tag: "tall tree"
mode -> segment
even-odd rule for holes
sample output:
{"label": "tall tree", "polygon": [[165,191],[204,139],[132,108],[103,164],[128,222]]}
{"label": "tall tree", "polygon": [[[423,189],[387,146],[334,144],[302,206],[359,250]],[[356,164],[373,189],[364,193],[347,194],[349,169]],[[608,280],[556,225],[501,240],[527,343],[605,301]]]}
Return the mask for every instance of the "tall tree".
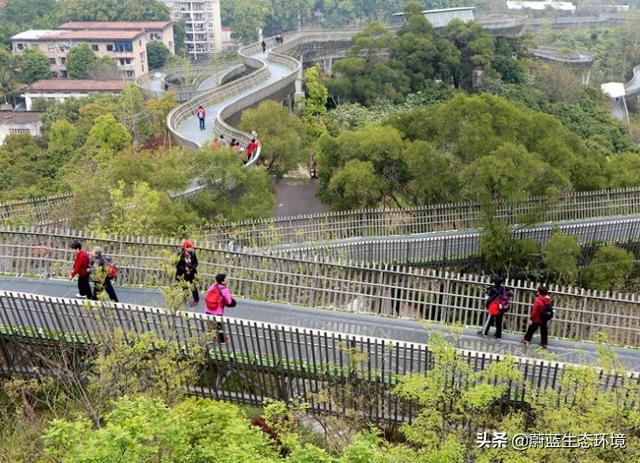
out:
{"label": "tall tree", "polygon": [[160,41],[151,41],[147,43],[147,56],[149,68],[151,70],[159,69],[165,66],[167,60],[170,55],[170,50],[166,47],[164,43]]}
{"label": "tall tree", "polygon": [[17,76],[22,83],[30,84],[38,80],[50,78],[52,74],[50,68],[49,58],[38,48],[27,48],[16,59],[16,63],[15,67]]}
{"label": "tall tree", "polygon": [[95,66],[98,60],[95,54],[92,50],[89,44],[82,44],[72,48],[68,53],[66,65],[70,79],[86,79],[89,77],[89,73]]}

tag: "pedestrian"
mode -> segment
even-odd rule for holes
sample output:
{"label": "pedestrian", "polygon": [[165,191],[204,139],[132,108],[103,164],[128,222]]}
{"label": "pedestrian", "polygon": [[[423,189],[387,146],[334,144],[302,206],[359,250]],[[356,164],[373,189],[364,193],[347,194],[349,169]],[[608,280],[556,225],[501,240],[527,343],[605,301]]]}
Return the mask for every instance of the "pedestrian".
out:
{"label": "pedestrian", "polygon": [[537,290],[537,296],[531,308],[530,315],[530,324],[524,337],[521,342],[527,346],[530,346],[534,333],[540,328],[540,334],[541,338],[540,347],[546,349],[548,342],[548,330],[547,323],[553,316],[553,300],[548,294],[548,289],[544,286],[540,285]]}
{"label": "pedestrian", "polygon": [[247,145],[247,151],[246,149],[247,155],[247,162],[251,160],[252,158],[257,152],[259,145],[256,139],[252,138],[251,142]]}
{"label": "pedestrian", "polygon": [[261,43],[262,48],[263,52],[263,53],[267,53],[266,52],[267,45],[265,41],[263,40]]}
{"label": "pedestrian", "polygon": [[196,112],[197,117],[199,121],[200,130],[205,130],[206,110],[202,107],[204,106],[199,106]]}
{"label": "pedestrian", "polygon": [[112,284],[112,279],[115,278],[116,269],[111,260],[104,255],[104,250],[100,247],[94,247],[92,254],[91,278],[94,282],[94,287],[93,298],[99,300],[98,295],[104,291],[112,302],[119,302]]}
{"label": "pedestrian", "polygon": [[[216,282],[208,288],[205,300],[205,312],[210,315],[221,317],[224,315],[224,307],[235,307],[236,303],[227,287],[226,274],[218,274],[215,278]],[[224,332],[222,320],[221,319],[217,321],[217,341],[221,343],[230,344],[230,339]]]}
{"label": "pedestrian", "polygon": [[212,142],[212,148],[217,149],[221,147],[222,145],[222,144],[219,138],[217,137],[216,136]]}
{"label": "pedestrian", "polygon": [[74,250],[75,256],[74,267],[69,279],[72,280],[76,275],[78,278],[78,292],[75,297],[86,299],[93,299],[93,297],[89,280],[90,262],[89,254],[84,250],[82,249],[82,245],[80,241],[74,241],[70,248]]}
{"label": "pedestrian", "polygon": [[509,310],[509,299],[514,295],[511,289],[503,285],[504,281],[501,276],[495,276],[492,281],[494,284],[486,289],[487,295],[485,306],[488,312],[487,317],[482,329],[478,334],[487,337],[491,326],[495,324],[495,339],[499,341],[501,340],[504,313]]}
{"label": "pedestrian", "polygon": [[196,280],[198,261],[192,241],[184,240],[182,244],[182,248],[178,254],[178,261],[176,265],[176,281],[183,281],[188,283],[192,293],[193,301],[191,305],[195,307],[199,304],[199,293]]}
{"label": "pedestrian", "polygon": [[220,136],[220,142],[223,147],[224,147],[228,146],[228,142],[222,133]]}
{"label": "pedestrian", "polygon": [[314,155],[312,158],[310,169],[310,178],[315,179],[317,178],[317,161]]}

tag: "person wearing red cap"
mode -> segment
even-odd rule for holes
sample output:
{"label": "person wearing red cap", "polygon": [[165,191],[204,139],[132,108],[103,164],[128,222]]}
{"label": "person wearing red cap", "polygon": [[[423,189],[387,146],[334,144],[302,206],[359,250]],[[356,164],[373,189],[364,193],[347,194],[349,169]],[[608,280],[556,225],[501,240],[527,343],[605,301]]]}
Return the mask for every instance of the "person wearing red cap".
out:
{"label": "person wearing red cap", "polygon": [[200,298],[196,280],[198,262],[192,241],[184,240],[182,244],[182,248],[178,255],[178,261],[176,265],[176,281],[184,281],[189,283],[192,291],[193,299],[192,306],[198,306]]}

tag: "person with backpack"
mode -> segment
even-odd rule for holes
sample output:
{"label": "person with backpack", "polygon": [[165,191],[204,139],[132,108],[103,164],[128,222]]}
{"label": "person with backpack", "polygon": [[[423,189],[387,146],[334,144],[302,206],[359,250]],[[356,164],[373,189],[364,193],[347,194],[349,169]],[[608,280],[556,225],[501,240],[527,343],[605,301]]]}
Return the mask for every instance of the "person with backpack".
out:
{"label": "person with backpack", "polygon": [[199,106],[196,111],[196,115],[199,121],[200,130],[205,130],[206,110],[202,107],[204,106]]}
{"label": "person with backpack", "polygon": [[176,281],[185,281],[191,285],[193,298],[192,306],[197,306],[200,300],[199,293],[195,280],[197,273],[198,261],[192,241],[184,240],[182,244],[182,248],[178,255],[178,260],[176,264]]}
{"label": "person with backpack", "polygon": [[82,249],[82,245],[80,241],[74,241],[70,248],[74,250],[75,256],[74,267],[69,279],[73,280],[74,276],[78,276],[78,292],[75,297],[86,299],[93,299],[93,295],[91,289],[89,277],[90,268],[91,264],[89,255],[86,251]]}
{"label": "person with backpack", "polygon": [[[224,315],[224,307],[235,307],[236,303],[227,287],[226,274],[218,274],[215,278],[216,282],[208,288],[205,300],[205,312],[210,315],[221,317]],[[222,321],[217,321],[217,340],[221,343],[230,344],[230,338],[224,334]]]}
{"label": "person with backpack", "polygon": [[540,285],[537,290],[537,296],[531,308],[530,315],[530,324],[524,337],[521,342],[527,346],[530,346],[534,333],[540,328],[540,334],[541,338],[540,347],[546,349],[548,342],[548,329],[547,325],[548,321],[552,319],[554,315],[552,298],[548,294],[548,289],[544,286]]}
{"label": "person with backpack", "polygon": [[102,248],[98,247],[94,247],[92,254],[92,258],[91,278],[94,282],[94,287],[93,298],[99,300],[98,295],[104,291],[112,302],[119,302],[111,281],[117,276],[117,270],[111,259],[105,256]]}
{"label": "person with backpack", "polygon": [[487,295],[485,306],[488,312],[487,317],[482,329],[479,333],[484,337],[488,337],[490,327],[495,324],[495,339],[499,341],[501,340],[503,321],[503,316],[510,309],[509,300],[513,295],[513,291],[509,288],[503,285],[504,281],[501,276],[495,276],[492,281],[494,284],[486,289]]}

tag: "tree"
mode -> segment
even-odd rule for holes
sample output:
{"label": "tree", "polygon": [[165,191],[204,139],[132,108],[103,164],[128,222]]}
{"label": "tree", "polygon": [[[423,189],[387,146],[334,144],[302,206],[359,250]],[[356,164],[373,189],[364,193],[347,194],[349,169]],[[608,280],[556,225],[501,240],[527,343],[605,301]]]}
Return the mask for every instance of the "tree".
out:
{"label": "tree", "polygon": [[442,34],[452,42],[458,50],[460,54],[460,60],[453,68],[453,79],[456,87],[461,88],[470,89],[472,85],[472,72],[476,69],[487,70],[494,57],[494,45],[492,36],[482,29],[481,25],[475,22],[465,23],[459,20],[453,20],[443,29]]}
{"label": "tree", "polygon": [[122,73],[119,69],[115,60],[107,55],[102,57],[98,57],[92,67],[88,68],[86,75],[88,79],[97,80],[118,80],[122,78]]}
{"label": "tree", "polygon": [[614,188],[635,187],[640,185],[640,154],[636,153],[620,153],[612,156],[607,159],[606,167],[606,171],[608,179],[608,188]]}
{"label": "tree", "polygon": [[547,274],[560,284],[571,284],[575,283],[578,273],[578,265],[577,260],[581,253],[581,248],[575,237],[565,235],[559,231],[554,232],[544,247],[543,254],[543,260]]}
{"label": "tree", "polygon": [[247,132],[256,131],[262,146],[262,152],[261,157],[269,172],[277,176],[283,175],[308,158],[305,154],[305,139],[304,128],[300,120],[281,105],[276,102],[268,100],[261,103],[257,108],[245,110],[241,115],[240,129]]}
{"label": "tree", "polygon": [[171,54],[169,49],[165,46],[163,42],[159,41],[151,41],[147,43],[147,55],[149,70],[153,70],[161,68],[165,66],[167,59]]}
{"label": "tree", "polygon": [[583,272],[582,278],[588,288],[604,291],[608,291],[621,290],[634,269],[634,265],[635,259],[633,254],[614,245],[607,245],[601,247],[596,253],[589,266]]}
{"label": "tree", "polygon": [[405,153],[408,169],[412,178],[407,186],[408,194],[412,200],[412,204],[419,205],[425,205],[450,202],[456,201],[460,199],[459,193],[462,187],[459,177],[460,169],[455,160],[444,152],[438,150],[429,143],[422,141],[417,141],[409,144],[406,149]]}
{"label": "tree", "polygon": [[266,17],[269,12],[269,0],[235,0],[233,12],[233,19],[232,26],[234,37],[244,43],[249,43],[257,40],[257,29],[266,27]]}
{"label": "tree", "polygon": [[17,76],[21,83],[30,84],[39,80],[48,79],[51,77],[49,58],[38,48],[31,47],[24,50],[16,59],[16,78]]}
{"label": "tree", "polygon": [[86,145],[103,150],[118,151],[130,145],[131,143],[131,136],[125,127],[118,123],[113,114],[108,114],[97,117],[86,142]]}
{"label": "tree", "polygon": [[304,73],[304,80],[306,88],[306,97],[305,97],[303,113],[309,116],[320,116],[326,112],[326,106],[328,99],[328,91],[321,81],[320,66],[317,65],[307,69]]}
{"label": "tree", "polygon": [[348,210],[353,209],[368,208],[377,206],[383,197],[383,184],[376,175],[372,162],[353,159],[345,164],[331,179],[328,186],[328,193],[338,199],[333,203],[336,210]]}
{"label": "tree", "polygon": [[89,72],[93,69],[97,62],[97,58],[95,54],[92,50],[89,44],[82,44],[72,48],[67,55],[67,64],[66,64],[68,72],[70,78],[75,79],[84,79],[88,78]]}
{"label": "tree", "polygon": [[48,151],[51,155],[65,159],[69,157],[74,150],[79,147],[79,136],[75,127],[65,119],[57,119],[52,125],[48,135]]}
{"label": "tree", "polygon": [[65,0],[60,14],[62,22],[69,21],[146,21],[161,20],[165,21],[170,19],[170,12],[167,6],[158,0],[102,0],[98,2],[91,0]]}

